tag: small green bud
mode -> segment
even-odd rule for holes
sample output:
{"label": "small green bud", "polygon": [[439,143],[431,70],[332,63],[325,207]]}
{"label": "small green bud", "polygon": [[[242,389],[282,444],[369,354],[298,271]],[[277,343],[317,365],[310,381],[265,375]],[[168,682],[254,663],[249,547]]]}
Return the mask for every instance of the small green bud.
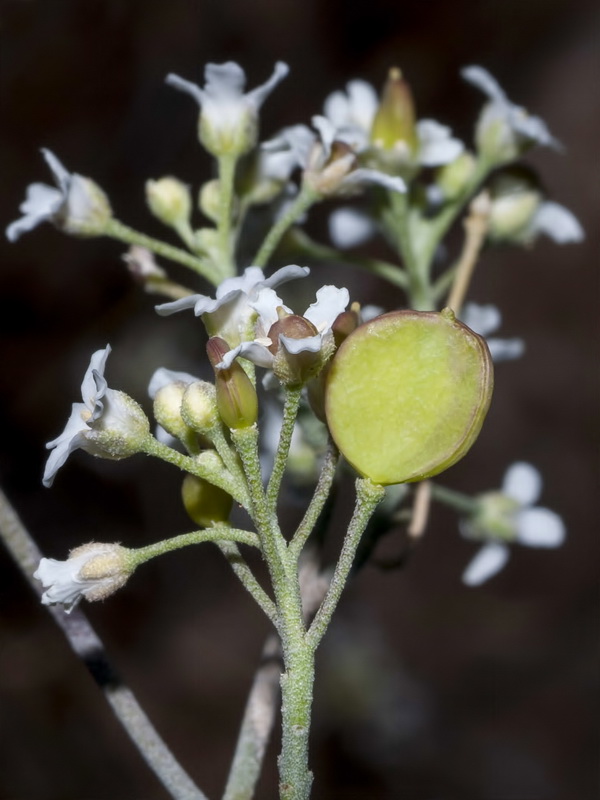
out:
{"label": "small green bud", "polygon": [[256,390],[245,371],[235,360],[228,369],[217,369],[217,365],[222,361],[224,356],[230,349],[229,345],[222,339],[218,337],[211,337],[207,343],[207,353],[210,361],[215,371],[215,383],[217,407],[223,423],[230,429],[248,428],[256,423],[258,416],[258,399]]}
{"label": "small green bud", "polygon": [[152,214],[163,223],[171,227],[176,227],[182,224],[188,225],[191,212],[192,203],[189,188],[175,177],[164,177],[158,180],[148,180],[145,186],[147,203]]}
{"label": "small green bud", "polygon": [[218,223],[221,215],[220,196],[220,183],[218,179],[214,179],[203,184],[200,190],[198,198],[198,205],[203,214],[214,223]]}
{"label": "small green bud", "polygon": [[524,167],[517,167],[503,171],[494,177],[490,185],[491,197],[492,202],[489,219],[489,236],[492,240],[517,242],[522,239],[539,207],[543,199],[534,172]]}
{"label": "small green bud", "polygon": [[458,461],[471,447],[478,435],[490,404],[493,385],[493,371],[491,357],[484,339],[456,320],[450,308],[440,313],[407,311],[385,314],[357,328],[342,344],[330,365],[326,388],[326,415],[331,434],[342,453],[361,475],[383,485],[421,480],[439,473]]}
{"label": "small green bud", "polygon": [[191,519],[201,527],[210,527],[213,523],[227,522],[232,506],[233,500],[231,496],[221,489],[202,479],[192,475],[187,475],[184,479],[182,486],[182,498],[184,506]]}
{"label": "small green bud", "polygon": [[169,433],[185,442],[192,433],[191,429],[185,422],[182,416],[182,402],[184,394],[186,390],[186,384],[180,381],[176,381],[159,388],[154,398],[153,410],[156,421]]}
{"label": "small green bud", "polygon": [[183,395],[181,406],[181,414],[184,421],[188,426],[199,433],[207,434],[220,423],[220,418],[218,413],[215,386],[207,382],[199,381],[188,385]]}
{"label": "small green bud", "polygon": [[473,176],[476,166],[476,159],[470,152],[464,151],[458,158],[439,168],[436,173],[436,178],[435,182],[441,191],[445,201],[452,201],[458,198],[462,194],[469,184]]}
{"label": "small green bud", "polygon": [[418,153],[419,143],[416,126],[415,106],[410,88],[398,68],[391,68],[382,92],[380,104],[373,121],[371,132],[371,140],[375,147],[385,150],[391,150],[406,149],[411,157]]}

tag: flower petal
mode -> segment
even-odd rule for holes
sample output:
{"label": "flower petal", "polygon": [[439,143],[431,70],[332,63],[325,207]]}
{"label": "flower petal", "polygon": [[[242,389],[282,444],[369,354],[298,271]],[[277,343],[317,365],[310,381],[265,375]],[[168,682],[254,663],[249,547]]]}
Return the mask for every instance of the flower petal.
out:
{"label": "flower petal", "polygon": [[111,351],[109,344],[105,348],[94,352],[91,358],[90,363],[85,373],[81,386],[81,390],[82,398],[89,411],[95,412],[97,402],[102,398],[106,391],[107,387],[107,383],[103,377],[106,361]]}
{"label": "flower petal", "polygon": [[272,289],[277,286],[281,285],[291,280],[307,277],[310,273],[310,269],[307,267],[301,267],[297,265],[288,265],[277,270],[269,278],[262,280],[262,285],[266,288]]}
{"label": "flower petal", "polygon": [[447,164],[455,160],[464,151],[464,145],[460,140],[452,137],[450,128],[430,119],[422,119],[416,125],[420,144],[419,157],[420,165],[432,167]]}
{"label": "flower petal", "polygon": [[51,487],[57,472],[65,463],[72,452],[82,446],[85,438],[85,432],[89,430],[82,416],[88,410],[83,403],[73,403],[71,413],[64,430],[59,436],[46,444],[47,448],[52,450],[46,463],[42,480],[44,487]]}
{"label": "flower petal", "polygon": [[273,355],[266,346],[258,342],[254,341],[252,342],[243,342],[235,348],[229,351],[223,356],[223,360],[216,365],[216,369],[228,369],[237,357],[242,357],[254,363],[255,365],[266,368],[270,368],[273,363]]}
{"label": "flower petal", "polygon": [[373,236],[377,229],[371,217],[362,212],[350,207],[343,207],[335,210],[329,217],[329,235],[334,245],[340,249],[352,248],[365,242]]}
{"label": "flower petal", "polygon": [[283,62],[277,62],[272,75],[265,83],[257,87],[246,95],[246,100],[251,103],[254,108],[258,109],[273,90],[289,73],[289,66]]}
{"label": "flower petal", "polygon": [[204,101],[205,95],[202,89],[198,85],[186,80],[175,74],[171,73],[166,76],[165,82],[169,85],[178,90],[191,95],[201,108]]}
{"label": "flower petal", "polygon": [[294,338],[279,334],[279,340],[281,344],[289,354],[296,355],[302,352],[309,352],[316,353],[320,351],[322,346],[322,336],[319,334],[312,336],[300,338]]}
{"label": "flower petal", "polygon": [[471,561],[463,573],[462,578],[463,583],[469,586],[476,586],[480,585],[498,573],[504,567],[508,560],[509,556],[509,549],[507,545],[497,542],[490,542],[482,547]]}
{"label": "flower petal", "polygon": [[71,179],[71,175],[56,156],[49,150],[43,147],[41,150],[43,156],[51,170],[56,181],[61,190],[64,194],[68,191]]}
{"label": "flower petal", "polygon": [[205,298],[205,296],[195,294],[171,302],[160,304],[154,307],[157,313],[162,316],[167,316],[178,312],[184,310],[195,308],[196,303],[204,299],[211,301],[211,298]]}
{"label": "flower petal", "polygon": [[521,544],[533,547],[550,548],[557,547],[563,544],[566,532],[564,523],[561,517],[549,509],[541,507],[527,508],[518,513],[516,520],[517,532],[517,539]]}
{"label": "flower petal", "polygon": [[316,302],[310,305],[304,315],[317,329],[320,334],[330,329],[338,315],[342,313],[346,308],[349,302],[349,291],[345,288],[339,288],[331,285],[327,285],[320,288],[316,294]]}
{"label": "flower petal", "polygon": [[504,476],[502,487],[502,493],[524,506],[532,505],[540,497],[542,486],[542,478],[540,472],[531,464],[524,462],[516,462],[509,467]]}
{"label": "flower petal", "polygon": [[584,231],[580,223],[570,210],[555,202],[548,201],[541,203],[533,219],[529,233],[534,236],[541,233],[545,234],[557,243],[562,244],[582,241],[585,237]]}
{"label": "flower petal", "polygon": [[472,65],[463,68],[460,73],[462,77],[485,93],[491,100],[503,102],[507,100],[506,95],[498,83],[486,69],[477,65]]}
{"label": "flower petal", "polygon": [[169,370],[165,368],[158,368],[152,376],[148,386],[148,394],[151,399],[154,399],[159,390],[170,384],[179,382],[187,385],[199,381],[197,377],[191,375],[185,372]]}
{"label": "flower petal", "polygon": [[403,193],[407,191],[406,185],[402,178],[396,176],[392,176],[374,169],[360,168],[353,171],[344,178],[342,182],[342,186],[352,185],[353,184],[372,183],[380,185],[389,190]]}

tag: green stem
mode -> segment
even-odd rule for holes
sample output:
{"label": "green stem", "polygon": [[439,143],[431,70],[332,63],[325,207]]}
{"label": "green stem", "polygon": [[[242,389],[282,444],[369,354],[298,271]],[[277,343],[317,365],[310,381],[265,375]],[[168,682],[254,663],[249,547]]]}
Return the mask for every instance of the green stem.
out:
{"label": "green stem", "polygon": [[275,511],[278,496],[289,452],[291,441],[300,403],[302,387],[286,389],[281,431],[272,471],[268,484],[267,493],[267,505]]}
{"label": "green stem", "polygon": [[218,160],[219,176],[219,209],[218,234],[222,261],[221,265],[223,278],[232,277],[236,272],[233,254],[233,239],[231,230],[233,194],[237,155],[220,155]]}
{"label": "green stem", "polygon": [[274,603],[258,582],[249,566],[239,550],[236,543],[222,539],[216,542],[216,543],[230,565],[234,573],[238,578],[244,587],[251,595],[276,628],[278,624],[277,608]]}
{"label": "green stem", "polygon": [[410,220],[410,210],[408,193],[390,192],[396,230],[396,238],[398,251],[404,263],[408,277],[408,285],[407,289],[411,308],[418,310],[429,310],[433,307],[429,277],[429,265],[426,261],[418,260],[415,250],[414,233],[411,229]]}
{"label": "green stem", "polygon": [[369,479],[359,478],[356,482],[356,506],[342,547],[342,551],[334,572],[332,580],[326,595],[320,607],[306,636],[306,640],[312,648],[316,649],[324,634],[330,622],[352,567],[360,540],[375,509],[385,496],[385,487],[372,483]]}
{"label": "green stem", "polygon": [[129,550],[128,558],[134,568],[158,556],[190,545],[208,542],[231,541],[245,544],[259,548],[260,544],[257,535],[252,532],[234,528],[224,525],[219,525],[211,528],[203,529],[173,537],[144,547]]}
{"label": "green stem", "polygon": [[316,488],[306,512],[289,545],[289,551],[295,555],[299,556],[319,517],[327,501],[335,475],[339,457],[339,452],[334,442],[330,439]]}
{"label": "green stem", "polygon": [[431,494],[432,498],[452,508],[460,513],[465,513],[471,515],[477,511],[479,504],[478,500],[465,494],[448,488],[432,482],[431,485]]}
{"label": "green stem", "polygon": [[250,492],[250,512],[257,529],[264,555],[267,561],[275,589],[278,582],[285,579],[285,572],[284,563],[286,544],[280,531],[273,511],[268,507],[262,480],[262,476],[258,451],[258,430],[256,426],[231,431],[232,439],[241,458]]}
{"label": "green stem", "polygon": [[222,489],[229,494],[239,503],[246,508],[250,505],[246,486],[229,473],[223,466],[221,460],[214,451],[204,451],[196,458],[184,455],[173,449],[161,443],[152,436],[148,436],[141,447],[141,452],[157,457],[176,466],[180,469],[201,478]]}
{"label": "green stem", "polygon": [[433,219],[420,222],[427,234],[422,237],[424,244],[419,252],[419,258],[426,266],[429,271],[439,244],[461,212],[466,204],[486,178],[491,168],[487,161],[480,157],[472,176],[460,196],[454,201],[447,204]]}
{"label": "green stem", "polygon": [[163,257],[188,267],[217,287],[220,283],[222,278],[213,265],[181,249],[136,231],[115,219],[110,219],[105,230],[105,235],[131,245],[140,245]]}
{"label": "green stem", "polygon": [[323,262],[333,263],[337,265],[343,263],[358,267],[399,287],[404,289],[408,288],[409,282],[408,274],[400,266],[378,259],[370,258],[339,251],[315,241],[304,232],[296,229],[293,233],[293,243],[292,248],[299,251],[303,256]]}
{"label": "green stem", "polygon": [[280,781],[280,800],[309,800],[313,777],[308,765],[308,747],[314,679],[314,651],[304,643],[292,650],[288,647],[287,654],[284,641],[285,671],[281,677],[282,705],[282,749],[278,761]]}
{"label": "green stem", "polygon": [[309,187],[303,186],[296,198],[287,211],[272,228],[263,242],[258,252],[253,259],[252,264],[261,267],[265,266],[285,233],[298,219],[308,208],[320,199],[319,194]]}

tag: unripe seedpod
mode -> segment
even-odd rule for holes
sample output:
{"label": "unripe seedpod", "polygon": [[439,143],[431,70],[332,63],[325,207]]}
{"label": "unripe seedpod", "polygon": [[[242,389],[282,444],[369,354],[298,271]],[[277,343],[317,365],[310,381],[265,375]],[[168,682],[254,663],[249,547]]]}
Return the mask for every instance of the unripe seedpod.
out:
{"label": "unripe seedpod", "polygon": [[392,68],[389,72],[388,78],[382,92],[381,101],[373,121],[371,133],[371,140],[376,147],[380,147],[386,150],[391,150],[398,147],[399,143],[403,143],[412,155],[416,154],[418,147],[418,137],[416,128],[415,109],[411,91],[401,72],[398,68]]}
{"label": "unripe seedpod", "polygon": [[207,353],[212,366],[215,370],[215,383],[217,406],[222,421],[229,429],[237,429],[250,427],[256,423],[258,416],[258,400],[256,390],[243,368],[234,360],[228,369],[217,369],[217,365],[221,362],[224,356],[230,349],[228,344],[222,339],[218,337],[211,337],[207,343]]}
{"label": "unripe seedpod", "polygon": [[208,527],[214,523],[227,521],[230,513],[233,501],[231,496],[221,489],[196,476],[188,475],[184,478],[182,486],[182,499],[186,510],[191,519],[202,527]]}
{"label": "unripe seedpod", "polygon": [[359,327],[342,343],[331,364],[326,385],[326,417],[334,440],[342,453],[361,475],[383,485],[417,481],[437,474],[458,461],[471,447],[478,435],[490,404],[493,385],[493,367],[486,341],[456,319],[450,308],[440,312],[392,311]]}

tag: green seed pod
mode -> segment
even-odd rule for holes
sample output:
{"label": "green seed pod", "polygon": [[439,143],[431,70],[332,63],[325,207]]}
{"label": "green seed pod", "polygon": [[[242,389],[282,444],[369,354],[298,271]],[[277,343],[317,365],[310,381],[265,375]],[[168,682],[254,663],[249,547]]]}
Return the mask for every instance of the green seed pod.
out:
{"label": "green seed pod", "polygon": [[421,480],[439,473],[455,463],[468,451],[478,435],[490,404],[493,385],[492,360],[485,340],[457,320],[450,308],[440,312],[392,311],[359,327],[342,343],[331,364],[326,385],[326,416],[331,433],[341,452],[360,474],[377,483],[385,485]]}
{"label": "green seed pod", "polygon": [[227,521],[230,513],[233,501],[231,496],[221,489],[196,476],[187,475],[184,479],[182,486],[182,499],[186,510],[191,519],[202,527],[208,527],[215,523]]}

